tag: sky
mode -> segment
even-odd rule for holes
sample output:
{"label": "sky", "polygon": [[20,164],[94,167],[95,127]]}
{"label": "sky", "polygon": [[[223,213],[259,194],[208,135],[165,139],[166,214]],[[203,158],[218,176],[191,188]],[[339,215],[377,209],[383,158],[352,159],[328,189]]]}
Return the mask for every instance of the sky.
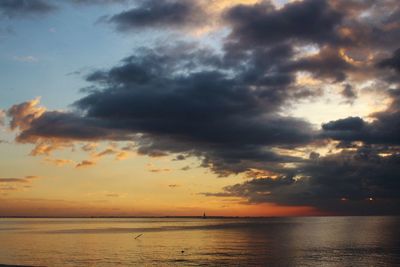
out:
{"label": "sky", "polygon": [[400,215],[400,6],[397,0],[305,0],[301,1],[273,0],[2,0],[0,7],[0,216],[197,216],[205,213],[216,216],[303,216],[326,215]]}

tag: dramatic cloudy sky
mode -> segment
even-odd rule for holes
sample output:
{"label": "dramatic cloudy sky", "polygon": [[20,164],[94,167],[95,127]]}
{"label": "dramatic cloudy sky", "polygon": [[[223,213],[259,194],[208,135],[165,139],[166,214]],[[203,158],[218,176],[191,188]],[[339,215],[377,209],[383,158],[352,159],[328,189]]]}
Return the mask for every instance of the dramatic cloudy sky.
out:
{"label": "dramatic cloudy sky", "polygon": [[76,215],[200,215],[204,211],[211,215],[237,215],[262,216],[338,214],[400,214],[400,5],[398,0],[269,0],[2,0],[0,7],[0,215],[72,216]]}

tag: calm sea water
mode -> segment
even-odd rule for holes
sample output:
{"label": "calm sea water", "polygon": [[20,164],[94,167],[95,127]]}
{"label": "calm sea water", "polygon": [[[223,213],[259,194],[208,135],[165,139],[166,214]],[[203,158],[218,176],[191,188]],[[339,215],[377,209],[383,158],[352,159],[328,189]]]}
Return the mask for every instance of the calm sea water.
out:
{"label": "calm sea water", "polygon": [[[341,266],[400,266],[400,217],[310,217],[306,218],[231,219],[81,219],[0,219],[0,264],[15,264],[35,266]],[[135,239],[138,234],[143,235]]]}

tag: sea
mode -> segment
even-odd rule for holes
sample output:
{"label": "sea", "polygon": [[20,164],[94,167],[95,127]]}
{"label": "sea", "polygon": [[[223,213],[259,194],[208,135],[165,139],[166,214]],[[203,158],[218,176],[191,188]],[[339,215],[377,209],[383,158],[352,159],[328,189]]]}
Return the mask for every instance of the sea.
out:
{"label": "sea", "polygon": [[317,266],[321,267],[334,266],[342,267],[351,266],[372,266],[385,267],[400,266],[400,217],[386,217],[302,217],[280,218],[106,218],[0,218],[0,266],[14,265],[31,266]]}

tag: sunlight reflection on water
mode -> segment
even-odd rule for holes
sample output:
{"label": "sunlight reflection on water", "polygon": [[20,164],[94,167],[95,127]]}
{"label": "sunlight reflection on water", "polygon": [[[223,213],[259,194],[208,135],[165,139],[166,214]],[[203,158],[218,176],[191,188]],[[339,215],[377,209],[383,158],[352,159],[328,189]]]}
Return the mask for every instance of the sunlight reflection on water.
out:
{"label": "sunlight reflection on water", "polygon": [[[19,264],[39,266],[118,266],[147,265],[164,266],[168,265],[181,266],[319,266],[393,266],[400,265],[400,217],[311,217],[307,218],[230,219],[106,219],[0,219],[0,264]],[[138,233],[143,235],[135,240]]]}

